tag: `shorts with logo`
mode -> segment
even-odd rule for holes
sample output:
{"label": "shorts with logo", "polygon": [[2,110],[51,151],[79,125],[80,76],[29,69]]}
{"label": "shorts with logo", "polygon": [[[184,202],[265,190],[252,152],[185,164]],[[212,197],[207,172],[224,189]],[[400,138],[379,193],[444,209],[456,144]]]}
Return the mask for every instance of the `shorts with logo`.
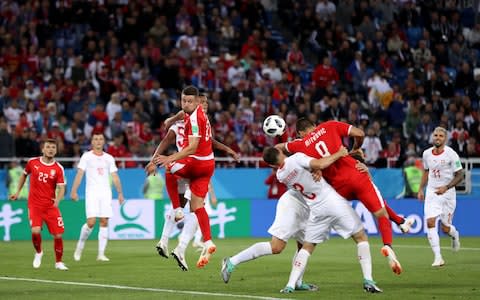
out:
{"label": "shorts with logo", "polygon": [[99,194],[87,195],[86,197],[85,202],[86,218],[111,218],[113,214],[112,203],[112,197],[111,193],[97,193]]}
{"label": "shorts with logo", "polygon": [[197,196],[204,198],[208,192],[208,187],[210,180],[213,175],[215,167],[215,163],[213,159],[207,160],[199,160],[189,157],[187,157],[176,161],[169,166],[169,171],[173,174],[186,179],[190,179],[189,187],[192,193]]}
{"label": "shorts with logo", "polygon": [[52,207],[40,207],[28,206],[28,213],[31,227],[42,227],[44,221],[46,224],[48,229],[51,234],[60,234],[64,233],[64,224],[62,216],[58,207],[50,206]]}
{"label": "shorts with logo", "polygon": [[435,218],[440,217],[441,223],[447,226],[452,225],[452,221],[454,213],[456,206],[456,192],[454,188],[447,190],[444,194],[440,195],[435,194],[435,190],[427,188],[426,190],[424,210],[425,218]]}
{"label": "shorts with logo", "polygon": [[335,192],[328,194],[328,201],[321,203],[310,205],[310,215],[305,232],[305,241],[311,243],[317,244],[328,240],[332,229],[343,238],[346,239],[357,233],[363,229],[362,223],[359,217],[348,201]]}
{"label": "shorts with logo", "polygon": [[309,218],[309,213],[310,209],[303,199],[303,198],[297,191],[289,190],[281,196],[277,203],[275,219],[268,231],[271,235],[286,242],[290,239],[293,238],[300,242],[304,242],[306,224]]}

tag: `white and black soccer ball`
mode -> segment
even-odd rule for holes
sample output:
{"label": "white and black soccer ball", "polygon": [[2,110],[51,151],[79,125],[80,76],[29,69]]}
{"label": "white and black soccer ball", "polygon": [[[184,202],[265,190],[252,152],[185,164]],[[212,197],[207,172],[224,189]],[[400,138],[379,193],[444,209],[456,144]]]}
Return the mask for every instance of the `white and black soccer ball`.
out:
{"label": "white and black soccer ball", "polygon": [[270,115],[264,120],[263,125],[263,130],[265,134],[271,137],[279,136],[283,134],[285,131],[286,127],[286,123],[284,119],[277,115]]}

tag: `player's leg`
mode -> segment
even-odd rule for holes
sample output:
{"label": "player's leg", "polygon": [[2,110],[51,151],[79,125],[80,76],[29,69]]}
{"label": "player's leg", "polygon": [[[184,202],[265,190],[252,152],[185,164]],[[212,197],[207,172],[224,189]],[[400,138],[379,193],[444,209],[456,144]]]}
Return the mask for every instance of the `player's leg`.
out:
{"label": "player's leg", "polygon": [[304,242],[302,248],[296,255],[294,264],[293,264],[292,268],[287,285],[279,292],[286,293],[291,293],[295,290],[296,284],[301,276],[304,274],[308,260],[315,248],[315,244],[307,242]]}
{"label": "player's leg", "polygon": [[55,267],[56,269],[64,271],[69,270],[65,265],[62,260],[63,256],[63,240],[62,235],[64,232],[64,226],[63,219],[59,210],[57,207],[50,207],[47,212],[47,216],[45,220],[50,233],[54,237],[54,242],[55,262],[56,260]]}
{"label": "player's leg", "polygon": [[372,264],[370,248],[367,235],[362,227],[362,229],[356,233],[352,235],[352,238],[355,242],[357,246],[357,254],[361,268],[363,276],[363,287],[366,292],[375,293],[379,293],[384,292],[375,284],[377,283],[373,280],[372,269]]}
{"label": "player's leg", "polygon": [[98,250],[97,261],[110,261],[108,260],[110,259],[105,256],[105,252],[108,242],[108,224],[109,218],[107,217],[101,217],[99,218],[99,222],[98,243]]}
{"label": "player's leg", "polygon": [[177,162],[170,168],[167,168],[165,174],[166,189],[172,204],[172,206],[174,210],[180,208],[180,199],[178,191],[178,176],[174,175],[175,174],[171,173],[178,170],[175,168],[180,168],[185,166],[181,163]]}
{"label": "player's leg", "polygon": [[455,253],[460,250],[460,236],[458,231],[452,222],[455,209],[456,205],[456,197],[455,193],[450,193],[452,192],[448,191],[444,195],[443,210],[440,216],[441,226],[443,232],[451,237],[452,243],[452,249]]}
{"label": "player's leg", "polygon": [[[316,291],[318,290],[318,286],[314,284],[310,283],[307,283],[303,282],[303,278],[305,270],[299,276],[295,285],[295,290],[308,291]],[[299,252],[302,248],[303,247],[303,243],[297,240],[297,248],[292,258],[292,268],[294,267],[297,256]]]}
{"label": "player's leg", "polygon": [[437,195],[427,189],[426,194],[424,208],[424,213],[427,225],[427,234],[428,240],[434,254],[434,261],[432,264],[433,267],[439,267],[444,265],[445,263],[442,257],[440,247],[440,241],[437,226],[437,219],[442,213],[441,197]]}
{"label": "player's leg", "polygon": [[[188,245],[196,231],[198,227],[198,223],[196,215],[191,212],[185,215],[184,222],[184,226],[181,233],[180,233],[178,245],[174,249],[172,252],[172,256],[176,259],[179,266],[182,270],[187,271],[188,269],[187,263],[185,257],[185,252]],[[191,208],[187,203],[186,207]]]}
{"label": "player's leg", "polygon": [[35,252],[33,263],[33,268],[39,268],[41,265],[43,253],[42,248],[41,228],[42,224],[42,209],[28,207],[28,213],[29,219],[31,226],[31,236],[32,242]]}
{"label": "player's leg", "polygon": [[397,224],[402,232],[403,233],[408,233],[410,230],[411,226],[415,223],[415,219],[413,218],[405,218],[398,215],[388,204],[384,199],[385,204],[385,208],[389,217],[389,219]]}
{"label": "player's leg", "polygon": [[96,221],[97,215],[98,217],[100,212],[98,206],[97,199],[90,197],[86,197],[85,202],[86,223],[81,227],[79,239],[77,243],[76,248],[74,252],[74,261],[80,261],[81,257],[85,244],[94,228]]}

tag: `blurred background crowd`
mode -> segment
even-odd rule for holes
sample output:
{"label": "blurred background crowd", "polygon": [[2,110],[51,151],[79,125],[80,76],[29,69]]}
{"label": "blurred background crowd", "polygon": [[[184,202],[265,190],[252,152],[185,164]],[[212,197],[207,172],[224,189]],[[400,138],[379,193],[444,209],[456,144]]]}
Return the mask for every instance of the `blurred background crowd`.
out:
{"label": "blurred background crowd", "polygon": [[[93,132],[103,132],[109,141],[106,151],[117,157],[149,157],[165,134],[164,120],[180,109],[179,93],[185,85],[192,84],[209,93],[209,114],[216,139],[236,150],[243,156],[260,156],[263,146],[295,138],[295,121],[302,116],[317,122],[332,120],[348,122],[365,130],[366,138],[363,146],[368,165],[380,167],[398,167],[413,163],[430,142],[430,135],[436,125],[448,128],[451,146],[463,157],[480,157],[479,99],[480,95],[480,26],[477,22],[478,1],[428,0],[423,1],[379,0],[302,1],[284,0],[117,0],[91,1],[3,0],[0,7],[0,157],[29,157],[39,153],[39,142],[46,137],[58,139],[60,157],[78,157],[89,148],[89,138]],[[284,116],[288,127],[283,137],[275,139],[264,136],[261,123],[270,113]],[[127,161],[126,167],[138,167],[138,161]]]}

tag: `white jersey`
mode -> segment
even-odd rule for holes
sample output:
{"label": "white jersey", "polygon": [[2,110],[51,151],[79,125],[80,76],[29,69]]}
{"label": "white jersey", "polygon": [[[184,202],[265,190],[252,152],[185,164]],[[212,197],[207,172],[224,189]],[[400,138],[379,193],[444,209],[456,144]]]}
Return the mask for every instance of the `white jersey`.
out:
{"label": "white jersey", "polygon": [[313,158],[301,153],[297,153],[285,159],[283,166],[277,170],[277,179],[291,189],[297,190],[303,197],[307,204],[311,205],[322,204],[333,194],[336,194],[335,190],[322,178],[317,183],[314,179],[310,171],[310,163]]}
{"label": "white jersey", "polygon": [[428,181],[427,188],[432,190],[442,186],[446,186],[454,177],[454,173],[462,169],[462,167],[459,156],[453,149],[446,145],[443,152],[437,155],[433,153],[434,147],[429,148],[423,152],[423,163],[424,169],[429,171]]}
{"label": "white jersey", "polygon": [[98,194],[105,195],[111,195],[110,174],[118,171],[114,158],[109,153],[102,152],[102,155],[96,155],[92,150],[82,155],[78,164],[78,168],[84,171],[86,175],[86,198],[92,197]]}
{"label": "white jersey", "polygon": [[184,144],[185,132],[184,134],[185,128],[184,121],[182,120],[174,123],[169,129],[170,130],[172,130],[175,134],[176,140],[175,144],[177,148],[178,152],[179,152],[184,148]]}

